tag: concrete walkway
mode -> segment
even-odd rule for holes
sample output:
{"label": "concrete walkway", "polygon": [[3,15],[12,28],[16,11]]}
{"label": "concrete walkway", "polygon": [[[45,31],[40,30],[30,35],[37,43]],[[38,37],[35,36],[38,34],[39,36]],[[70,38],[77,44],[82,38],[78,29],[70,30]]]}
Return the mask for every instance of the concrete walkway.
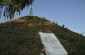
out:
{"label": "concrete walkway", "polygon": [[44,48],[46,48],[46,50],[45,50],[47,55],[67,55],[67,52],[59,41],[53,33],[47,33],[39,32],[41,40],[44,46]]}

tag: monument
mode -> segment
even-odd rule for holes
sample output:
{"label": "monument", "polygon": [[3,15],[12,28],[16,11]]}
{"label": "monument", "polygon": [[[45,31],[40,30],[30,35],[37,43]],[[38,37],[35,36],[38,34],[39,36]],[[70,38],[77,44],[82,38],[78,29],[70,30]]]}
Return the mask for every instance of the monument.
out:
{"label": "monument", "polygon": [[33,16],[32,4],[31,5],[29,16]]}

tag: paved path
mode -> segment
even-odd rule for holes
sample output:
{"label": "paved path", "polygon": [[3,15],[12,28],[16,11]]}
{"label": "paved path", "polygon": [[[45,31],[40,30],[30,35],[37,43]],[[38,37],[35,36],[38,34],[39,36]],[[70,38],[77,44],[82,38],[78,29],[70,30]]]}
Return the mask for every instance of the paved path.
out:
{"label": "paved path", "polygon": [[39,32],[41,40],[43,44],[46,49],[46,54],[49,55],[67,55],[67,53],[63,46],[62,45],[53,33],[47,33]]}

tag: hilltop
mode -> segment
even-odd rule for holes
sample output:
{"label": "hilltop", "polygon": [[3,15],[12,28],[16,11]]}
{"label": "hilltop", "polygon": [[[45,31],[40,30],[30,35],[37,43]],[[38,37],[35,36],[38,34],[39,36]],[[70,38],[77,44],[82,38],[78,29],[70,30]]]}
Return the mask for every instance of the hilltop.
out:
{"label": "hilltop", "polygon": [[39,35],[39,32],[51,32],[55,34],[62,44],[69,54],[70,55],[74,55],[72,54],[79,55],[83,55],[85,54],[84,50],[85,52],[85,37],[82,35],[74,32],[70,30],[63,25],[64,26],[61,26],[56,23],[50,21],[43,17],[42,19],[42,17],[32,16],[27,16],[23,17],[13,20],[2,23],[0,23],[0,55],[40,55],[41,51],[42,53],[42,48],[44,48]]}

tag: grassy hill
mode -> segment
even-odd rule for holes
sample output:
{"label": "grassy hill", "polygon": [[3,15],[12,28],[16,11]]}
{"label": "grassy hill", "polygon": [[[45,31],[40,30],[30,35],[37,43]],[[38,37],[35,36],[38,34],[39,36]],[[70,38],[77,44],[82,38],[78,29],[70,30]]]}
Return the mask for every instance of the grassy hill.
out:
{"label": "grassy hill", "polygon": [[45,18],[43,18],[35,16],[34,17],[30,16],[24,16],[26,17],[22,17],[18,19],[2,23],[0,23],[0,55],[40,55],[41,51],[42,53],[42,48],[44,48],[42,43],[41,42],[39,35],[39,32],[51,32],[55,34],[65,48],[69,54],[70,55],[83,55],[85,54],[84,50],[85,52],[85,37],[80,34],[74,32],[70,30],[63,25],[64,26],[60,26],[56,23],[50,21]]}

